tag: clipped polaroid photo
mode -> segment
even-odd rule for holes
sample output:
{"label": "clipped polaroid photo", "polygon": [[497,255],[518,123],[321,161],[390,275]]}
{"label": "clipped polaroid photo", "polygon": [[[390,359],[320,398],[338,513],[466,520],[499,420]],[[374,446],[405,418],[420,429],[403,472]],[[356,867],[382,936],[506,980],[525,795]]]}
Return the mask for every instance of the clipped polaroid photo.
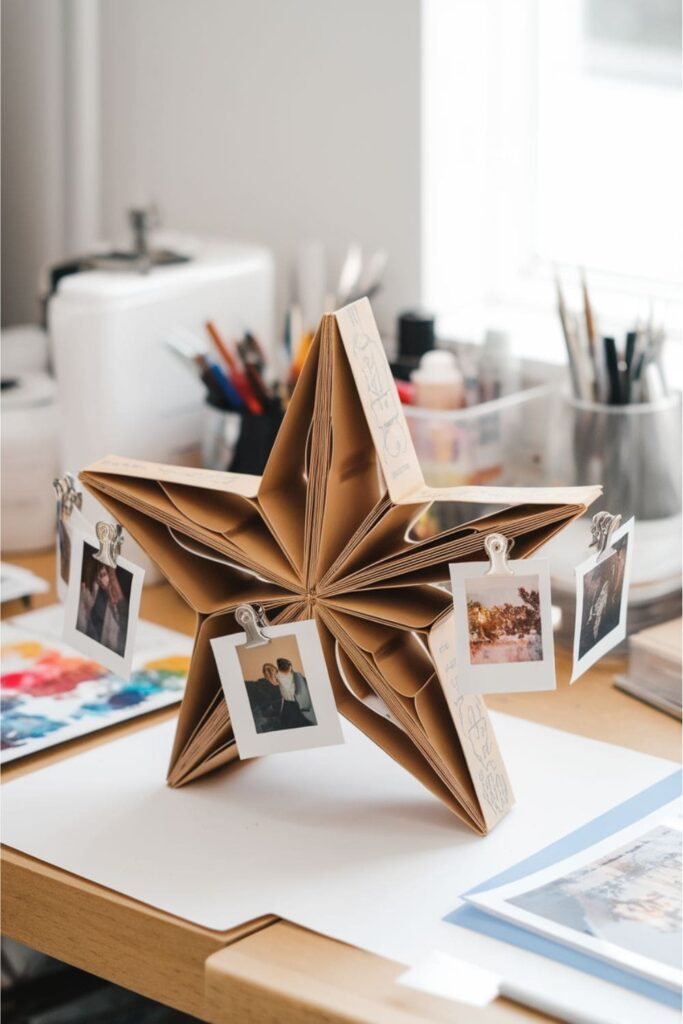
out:
{"label": "clipped polaroid photo", "polygon": [[247,639],[247,633],[232,634],[212,639],[211,643],[229,711],[240,759],[342,743],[344,739],[315,620],[260,627],[261,640]]}
{"label": "clipped polaroid photo", "polygon": [[556,687],[549,564],[545,559],[503,560],[498,566],[484,562],[450,563],[456,630],[455,644],[458,686],[462,694],[478,694],[550,690]]}
{"label": "clipped polaroid photo", "polygon": [[628,598],[635,519],[631,518],[613,533],[607,549],[603,554],[594,554],[576,568],[576,608],[574,638],[572,683],[626,637]]}
{"label": "clipped polaroid photo", "polygon": [[78,507],[73,506],[68,515],[62,514],[59,508],[57,512],[56,535],[56,587],[59,600],[65,602],[67,597],[69,583],[72,547],[71,538],[75,530],[83,534],[93,533],[93,528]]}
{"label": "clipped polaroid photo", "polygon": [[63,640],[81,653],[92,658],[125,680],[130,678],[144,574],[144,569],[117,554],[115,558],[111,559],[111,546],[107,544],[107,537],[112,537],[116,528],[107,523],[97,523],[97,530],[103,535],[98,538],[90,525],[86,531],[72,527],[70,534],[71,551],[68,587],[64,615]]}

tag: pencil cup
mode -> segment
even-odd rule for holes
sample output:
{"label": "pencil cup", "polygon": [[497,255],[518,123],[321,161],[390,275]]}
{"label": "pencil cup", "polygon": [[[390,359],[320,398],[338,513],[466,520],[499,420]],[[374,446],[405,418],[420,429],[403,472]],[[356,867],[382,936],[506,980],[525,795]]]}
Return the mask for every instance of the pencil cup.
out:
{"label": "pencil cup", "polygon": [[563,484],[602,484],[604,496],[590,508],[591,513],[603,509],[621,513],[624,520],[634,515],[640,520],[666,520],[681,514],[681,394],[677,392],[657,402],[615,406],[582,401],[564,394],[561,401],[559,429],[552,429],[550,443],[553,450],[548,459],[554,483]]}
{"label": "pencil cup", "polygon": [[216,470],[262,475],[283,418],[282,409],[269,410],[260,414],[240,413],[224,410],[206,402],[203,411],[202,436],[202,460],[204,467]]}

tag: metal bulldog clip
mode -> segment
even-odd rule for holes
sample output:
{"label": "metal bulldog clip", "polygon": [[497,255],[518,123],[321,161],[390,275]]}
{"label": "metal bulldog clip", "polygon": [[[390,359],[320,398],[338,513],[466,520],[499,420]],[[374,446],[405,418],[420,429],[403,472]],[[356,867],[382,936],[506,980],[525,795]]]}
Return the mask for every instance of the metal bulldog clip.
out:
{"label": "metal bulldog clip", "polygon": [[94,559],[109,567],[116,568],[124,538],[123,529],[119,524],[115,525],[104,521],[98,521],[95,528],[96,535],[100,545],[98,552],[94,555]]}
{"label": "metal bulldog clip", "polygon": [[622,518],[620,514],[613,515],[606,511],[602,511],[595,514],[592,520],[591,533],[592,539],[589,547],[596,547],[598,560],[599,561],[608,554],[611,546],[611,540],[614,533],[620,526]]}
{"label": "metal bulldog clip", "polygon": [[80,510],[82,506],[83,496],[82,492],[78,488],[76,479],[72,473],[66,473],[61,477],[54,478],[52,485],[56,495],[57,501],[57,513],[59,519],[65,519],[69,517],[74,507]]}
{"label": "metal bulldog clip", "polygon": [[243,628],[247,638],[244,647],[250,648],[270,643],[270,639],[262,631],[268,624],[264,609],[261,605],[242,604],[237,607],[234,614],[237,622]]}
{"label": "metal bulldog clip", "polygon": [[499,533],[493,533],[486,536],[484,543],[484,547],[490,561],[490,566],[484,575],[489,576],[501,575],[504,576],[510,575],[514,575],[514,571],[510,567],[507,562],[507,556],[514,544],[514,540]]}

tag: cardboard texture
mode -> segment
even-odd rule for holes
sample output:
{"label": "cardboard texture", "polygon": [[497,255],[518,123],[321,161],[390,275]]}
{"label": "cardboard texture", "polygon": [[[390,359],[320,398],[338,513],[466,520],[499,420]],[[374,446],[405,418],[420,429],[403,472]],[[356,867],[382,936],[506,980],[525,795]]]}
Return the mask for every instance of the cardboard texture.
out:
{"label": "cardboard texture", "polygon": [[[233,612],[241,602],[260,602],[274,624],[315,617],[338,709],[478,833],[486,834],[513,804],[512,792],[482,698],[458,694],[448,561],[484,559],[484,537],[493,530],[515,539],[515,557],[526,557],[581,513],[600,494],[600,488],[430,488],[425,484],[368,300],[364,299],[322,319],[262,478],[173,467],[108,456],[79,474],[84,485],[133,536],[198,615],[192,662],[171,757],[168,784],[178,787],[238,757],[210,640],[239,630]],[[415,540],[410,532],[415,520],[436,500],[481,505],[481,517],[426,540]]]}

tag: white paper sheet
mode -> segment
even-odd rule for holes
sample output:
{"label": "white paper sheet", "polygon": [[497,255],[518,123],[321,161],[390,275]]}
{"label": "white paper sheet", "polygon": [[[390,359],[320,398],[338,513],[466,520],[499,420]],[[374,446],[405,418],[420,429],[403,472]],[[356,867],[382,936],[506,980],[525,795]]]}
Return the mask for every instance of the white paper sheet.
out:
{"label": "white paper sheet", "polygon": [[[233,767],[176,791],[165,787],[164,779],[174,728],[173,721],[114,741],[3,786],[4,843],[76,874],[209,928],[224,929],[271,912],[327,935],[410,965],[435,948],[503,974],[522,971],[553,989],[560,983],[582,1000],[603,1000],[606,988],[620,1024],[632,1020],[629,1007],[641,1001],[612,986],[441,921],[457,905],[460,894],[670,774],[677,767],[669,762],[495,713],[494,722],[518,802],[509,815],[485,839],[472,834],[408,774],[350,725],[345,724],[346,745],[283,754]],[[672,1020],[671,1014],[647,1002],[650,1023]]]}
{"label": "white paper sheet", "polygon": [[0,561],[0,602],[5,603],[19,598],[26,597],[36,594],[46,593],[49,589],[49,584],[43,578],[20,566]]}

